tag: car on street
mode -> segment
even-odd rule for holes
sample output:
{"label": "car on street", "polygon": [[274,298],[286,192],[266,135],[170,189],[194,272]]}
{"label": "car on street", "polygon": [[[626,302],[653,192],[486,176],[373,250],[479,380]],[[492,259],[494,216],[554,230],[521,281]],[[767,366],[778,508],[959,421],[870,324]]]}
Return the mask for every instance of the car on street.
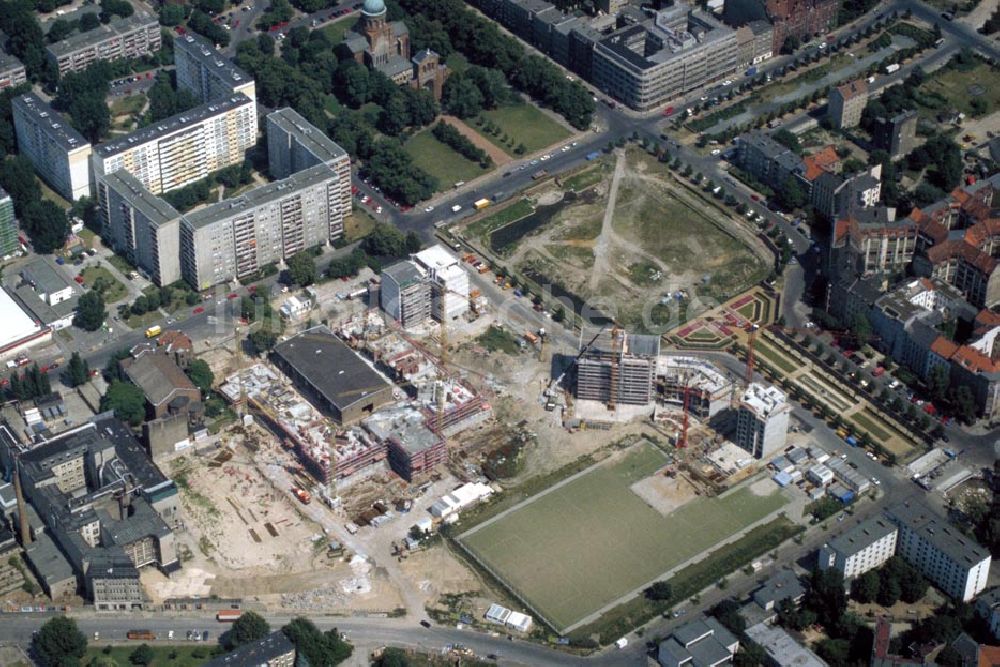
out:
{"label": "car on street", "polygon": [[206,310],[201,306],[197,306],[193,311],[193,315],[197,315],[202,313]]}
{"label": "car on street", "polygon": [[430,622],[428,620],[424,619],[420,621],[420,625],[425,628],[430,628],[431,626]]}
{"label": "car on street", "polygon": [[547,154],[546,154],[539,158],[543,161],[545,161],[551,159],[551,155]]}
{"label": "car on street", "polygon": [[717,156],[721,154],[721,149],[716,148],[711,151],[711,155],[713,156]]}
{"label": "car on street", "polygon": [[428,205],[430,206],[425,207],[424,211],[430,213],[428,212],[432,212],[434,210],[434,206],[432,205]]}
{"label": "car on street", "polygon": [[751,200],[755,201],[756,202],[760,201],[760,197],[757,193],[752,193],[750,196]]}
{"label": "car on street", "polygon": [[226,297],[231,300],[238,298],[238,294],[234,292],[232,292]]}

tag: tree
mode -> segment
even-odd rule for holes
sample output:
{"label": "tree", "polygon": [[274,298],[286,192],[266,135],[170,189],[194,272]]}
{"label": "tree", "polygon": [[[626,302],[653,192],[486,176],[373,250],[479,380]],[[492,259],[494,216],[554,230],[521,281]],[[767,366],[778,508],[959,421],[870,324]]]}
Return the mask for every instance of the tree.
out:
{"label": "tree", "polygon": [[202,359],[193,359],[188,365],[185,372],[193,384],[198,387],[204,396],[210,391],[214,382],[214,375],[207,363]]}
{"label": "tree", "polygon": [[825,639],[820,641],[816,648],[818,655],[831,665],[835,667],[848,664],[850,656],[851,646],[850,641],[843,639]]}
{"label": "tree", "polygon": [[309,619],[298,617],[282,628],[283,632],[296,647],[298,653],[304,656],[310,665],[321,666],[330,666],[339,664],[349,658],[353,652],[353,647],[348,643],[342,640],[336,628],[322,633]]}
{"label": "tree", "polygon": [[888,607],[893,605],[900,600],[901,592],[899,581],[896,577],[888,576],[890,577],[882,577],[880,581],[879,591],[875,599],[881,606]]}
{"label": "tree", "polygon": [[160,9],[159,16],[160,24],[169,27],[177,26],[185,19],[185,10],[183,5],[165,4]]}
{"label": "tree", "polygon": [[807,203],[808,199],[806,193],[798,181],[794,176],[788,176],[777,193],[777,198],[783,207],[790,210],[801,208]]}
{"label": "tree", "polygon": [[797,136],[789,130],[783,128],[778,130],[772,135],[772,139],[796,153],[801,153],[801,148],[799,140]]}
{"label": "tree", "polygon": [[799,48],[800,44],[799,38],[793,35],[786,38],[783,43],[781,48],[780,53],[786,55],[794,53]]}
{"label": "tree", "polygon": [[70,104],[68,109],[71,123],[83,136],[93,143],[97,143],[108,135],[111,126],[110,111],[103,98],[93,95],[86,95],[74,99]]}
{"label": "tree", "polygon": [[950,385],[950,376],[948,367],[943,365],[935,365],[929,372],[927,380],[930,395],[933,401],[938,402],[942,402],[946,400],[948,396]]}
{"label": "tree", "polygon": [[655,600],[669,600],[672,596],[672,589],[670,585],[667,581],[657,581],[644,590],[644,594],[648,599]]}
{"label": "tree", "polygon": [[718,603],[712,608],[711,613],[722,625],[732,632],[738,635],[742,633],[746,627],[746,621],[739,612],[741,606],[734,599],[724,599]]}
{"label": "tree", "polygon": [[293,282],[301,286],[308,286],[315,282],[316,278],[316,267],[312,253],[307,250],[298,252],[288,260],[288,267],[289,275]]}
{"label": "tree", "polygon": [[87,644],[86,637],[78,628],[75,620],[64,616],[58,616],[44,623],[32,640],[32,647],[34,656],[41,667],[61,667],[79,660],[84,655]]}
{"label": "tree", "polygon": [[971,390],[968,386],[963,384],[959,386],[955,393],[955,402],[958,415],[962,422],[966,424],[972,424],[975,420],[978,408],[975,398]]}
{"label": "tree", "polygon": [[377,667],[408,667],[410,663],[403,649],[395,647],[387,647],[383,652],[377,663]]}
{"label": "tree", "polygon": [[104,396],[102,397],[100,407],[102,411],[113,410],[117,417],[135,427],[141,424],[145,415],[145,399],[142,391],[134,385],[125,381],[116,380],[112,382]]}
{"label": "tree", "polygon": [[816,568],[812,573],[810,580],[810,587],[803,601],[804,605],[815,612],[819,623],[827,627],[831,626],[840,620],[847,608],[847,602],[844,590],[843,574],[835,568],[822,569]]}
{"label": "tree", "polygon": [[879,592],[880,580],[878,573],[874,570],[869,570],[856,578],[852,583],[851,588],[851,596],[857,601],[861,603],[868,603],[873,601]]}
{"label": "tree", "polygon": [[99,291],[92,290],[83,294],[79,299],[76,313],[73,319],[73,325],[87,331],[96,331],[103,325],[105,314],[105,306],[103,297]]}
{"label": "tree", "polygon": [[155,653],[151,647],[147,644],[143,643],[134,649],[129,656],[129,662],[134,665],[141,665],[143,666],[151,664],[155,658]]}
{"label": "tree", "polygon": [[256,354],[262,354],[271,350],[277,342],[277,334],[265,328],[262,328],[252,332],[248,336],[248,340],[251,346],[252,351]]}
{"label": "tree", "polygon": [[229,634],[229,640],[233,647],[257,641],[267,636],[270,632],[270,627],[267,621],[261,616],[253,611],[244,611],[234,623]]}
{"label": "tree", "polygon": [[67,372],[69,386],[76,387],[86,383],[89,379],[89,364],[80,356],[79,352],[74,351],[69,361]]}
{"label": "tree", "polygon": [[445,83],[442,98],[442,104],[447,112],[461,118],[470,118],[479,114],[483,107],[483,96],[475,82],[469,78],[459,75],[451,75]]}

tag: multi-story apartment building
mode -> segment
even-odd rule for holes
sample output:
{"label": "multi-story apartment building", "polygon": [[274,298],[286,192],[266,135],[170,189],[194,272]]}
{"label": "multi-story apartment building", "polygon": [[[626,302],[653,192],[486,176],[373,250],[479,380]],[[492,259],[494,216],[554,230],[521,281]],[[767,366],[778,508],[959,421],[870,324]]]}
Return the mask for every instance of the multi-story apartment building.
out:
{"label": "multi-story apartment building", "polygon": [[880,117],[875,120],[875,125],[872,131],[872,140],[874,147],[884,150],[893,158],[903,155],[911,151],[915,144],[918,116],[915,110],[907,110],[890,117]]}
{"label": "multi-story apartment building", "polygon": [[606,404],[649,405],[656,399],[654,383],[659,346],[659,337],[655,336],[630,334],[618,329],[603,331],[595,337],[593,332],[581,334],[581,353],[578,361],[576,391],[577,399],[599,401]]}
{"label": "multi-story apartment building", "polygon": [[217,50],[213,44],[199,35],[189,32],[174,39],[174,61],[178,88],[190,91],[202,102],[207,103],[228,99],[240,93],[245,94],[250,100],[255,100],[255,81],[251,76],[234,64]]}
{"label": "multi-story apartment building", "polygon": [[207,103],[97,147],[93,154],[92,160],[95,177],[124,169],[135,177],[154,195],[188,185],[215,171],[243,161],[247,150],[255,144],[257,139],[256,102],[241,93],[224,100]]}
{"label": "multi-story apartment building", "polygon": [[2,90],[22,84],[26,82],[26,71],[22,62],[15,57],[0,51],[0,90]]}
{"label": "multi-story apartment building", "polygon": [[845,83],[832,89],[828,99],[828,118],[834,128],[848,128],[858,126],[862,113],[868,101],[868,86],[865,78],[849,82]]}
{"label": "multi-story apartment building", "polygon": [[12,255],[19,250],[20,246],[17,223],[14,212],[12,198],[0,187],[0,259],[4,259]]}
{"label": "multi-story apartment building", "polygon": [[438,244],[414,254],[411,258],[426,275],[432,289],[431,315],[437,320],[444,322],[456,319],[466,313],[469,309],[470,279],[468,274],[457,257]]}
{"label": "multi-story apartment building", "polygon": [[158,18],[145,12],[137,12],[130,17],[114,19],[109,24],[100,26],[93,30],[75,34],[63,40],[50,45],[46,49],[48,57],[57,67],[60,76],[72,71],[80,71],[96,61],[138,57],[158,51],[161,47],[161,36]]}
{"label": "multi-story apartment building", "polygon": [[805,42],[816,34],[826,33],[834,24],[840,4],[839,0],[764,0],[767,14],[774,26],[772,47],[775,53],[780,51],[786,39],[790,37],[796,37]]}
{"label": "multi-story apartment building", "polygon": [[774,386],[767,387],[753,382],[747,388],[739,405],[737,413],[737,427],[735,444],[750,453],[757,459],[764,459],[781,450],[785,444],[791,410],[784,393]]}
{"label": "multi-story apartment building", "polygon": [[179,234],[180,214],[164,200],[157,197],[147,190],[140,181],[126,171],[120,170],[112,173],[99,175],[96,179],[97,199],[102,218],[102,239],[130,261],[158,285],[166,285],[181,279]]}
{"label": "multi-story apartment building", "polygon": [[257,188],[234,198],[182,215],[180,230],[181,270],[184,278],[197,289],[204,289],[212,285],[251,275],[267,264],[283,261],[299,251],[335,240],[342,235],[342,215],[340,211],[341,177],[325,165],[319,165]]}
{"label": "multi-story apartment building", "polygon": [[823,544],[819,552],[818,564],[821,569],[835,568],[843,572],[845,579],[851,579],[880,566],[896,553],[898,529],[896,525],[884,517],[879,516],[861,522]]}
{"label": "multi-story apartment building", "polygon": [[773,56],[774,52],[772,47],[773,35],[773,27],[767,20],[754,20],[736,29],[736,36],[738,48],[737,68],[741,70],[757,65]]}
{"label": "multi-story apartment building", "polygon": [[899,528],[898,545],[898,554],[908,562],[919,569],[926,578],[952,598],[965,602],[971,600],[986,587],[991,561],[989,551],[943,519],[934,514],[925,504],[915,502],[896,505],[888,510],[889,519]]}
{"label": "multi-story apartment building", "polygon": [[381,276],[381,283],[379,295],[381,308],[404,328],[421,325],[431,318],[431,286],[424,271],[414,261],[404,260],[383,269]]}
{"label": "multi-story apartment building", "polygon": [[92,150],[91,144],[60,115],[32,92],[12,98],[13,118],[20,152],[31,161],[40,177],[54,190],[68,200],[77,200],[90,194],[89,160]]}
{"label": "multi-story apartment building", "polygon": [[802,159],[787,147],[777,142],[765,130],[755,130],[737,137],[737,162],[741,168],[762,183],[773,188],[783,188],[786,180],[802,170]]}
{"label": "multi-story apartment building", "polygon": [[349,215],[352,206],[351,189],[351,158],[344,149],[331,140],[326,135],[291,108],[286,107],[266,115],[266,130],[268,150],[268,168],[272,178],[284,178],[294,173],[323,163],[339,175],[341,187],[339,208],[342,216]]}
{"label": "multi-story apartment building", "polygon": [[836,261],[842,272],[865,275],[903,273],[912,262],[916,253],[918,232],[917,226],[907,219],[894,220],[894,209],[882,207],[852,210],[847,216],[836,221],[832,228],[833,237],[831,247],[837,257]]}
{"label": "multi-story apartment building", "polygon": [[736,32],[704,13],[679,2],[673,6],[656,12],[654,18],[623,27],[600,39],[594,45],[591,82],[599,89],[637,110],[647,110],[702,86],[730,75],[736,71],[738,52]]}

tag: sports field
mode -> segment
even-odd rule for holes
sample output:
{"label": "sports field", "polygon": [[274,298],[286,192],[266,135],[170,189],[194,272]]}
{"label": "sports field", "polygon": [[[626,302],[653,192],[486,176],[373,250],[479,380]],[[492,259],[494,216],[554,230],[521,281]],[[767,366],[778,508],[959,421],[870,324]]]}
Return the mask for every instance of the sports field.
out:
{"label": "sports field", "polygon": [[783,506],[787,500],[780,494],[756,495],[746,486],[717,498],[697,498],[666,516],[647,505],[629,486],[659,470],[667,462],[662,454],[650,444],[642,443],[614,462],[597,466],[554,491],[537,496],[516,509],[463,535],[459,540],[508,585],[561,631],[611,602],[667,572]]}

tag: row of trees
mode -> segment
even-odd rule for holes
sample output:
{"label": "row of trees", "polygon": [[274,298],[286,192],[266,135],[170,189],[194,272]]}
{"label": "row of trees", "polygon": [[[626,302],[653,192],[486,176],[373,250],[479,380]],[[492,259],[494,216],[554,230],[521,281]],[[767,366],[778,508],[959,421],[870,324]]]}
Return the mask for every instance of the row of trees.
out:
{"label": "row of trees", "polygon": [[434,127],[432,131],[434,137],[451,148],[470,161],[478,162],[483,169],[493,166],[493,160],[485,151],[474,144],[457,129],[453,126],[440,120]]}
{"label": "row of trees", "polygon": [[51,385],[48,375],[42,372],[36,363],[21,374],[14,373],[9,377],[10,382],[7,391],[8,395],[19,400],[24,401],[51,394]]}
{"label": "row of trees", "polygon": [[[512,86],[564,116],[569,123],[578,129],[585,129],[590,126],[595,105],[590,93],[577,82],[568,80],[557,66],[542,56],[530,55],[519,41],[503,32],[492,22],[468,8],[462,0],[401,0],[399,5],[407,14],[401,17],[406,20],[416,48],[433,48],[445,57],[454,50],[463,53],[472,64],[501,71]],[[390,14],[395,10],[395,3],[390,3]],[[421,20],[412,19],[419,16]]]}
{"label": "row of trees", "polygon": [[85,33],[95,29],[101,24],[97,13],[84,13],[79,19],[68,20],[66,19],[56,19],[50,23],[46,38],[50,44],[51,43],[62,41],[75,32]]}
{"label": "row of trees", "polygon": [[229,46],[230,40],[230,33],[221,26],[213,22],[211,17],[203,11],[195,9],[190,12],[187,24],[187,28],[201,35],[210,41],[223,47]]}
{"label": "row of trees", "polygon": [[893,556],[880,568],[868,571],[856,578],[851,585],[851,597],[861,603],[876,602],[885,607],[891,607],[900,600],[912,604],[920,600],[926,595],[929,583],[918,570],[898,556]]}
{"label": "row of trees", "polygon": [[27,158],[18,156],[0,162],[0,185],[11,197],[16,215],[20,222],[21,229],[28,235],[35,251],[43,254],[52,252],[63,247],[69,233],[69,224],[64,210],[50,200],[42,199],[40,187],[35,177],[33,165]]}
{"label": "row of trees", "polygon": [[331,260],[326,270],[327,277],[334,279],[355,276],[363,267],[368,266],[379,272],[382,266],[389,264],[419,251],[422,246],[420,239],[414,232],[408,232],[405,236],[395,227],[389,224],[379,223],[349,255]]}

